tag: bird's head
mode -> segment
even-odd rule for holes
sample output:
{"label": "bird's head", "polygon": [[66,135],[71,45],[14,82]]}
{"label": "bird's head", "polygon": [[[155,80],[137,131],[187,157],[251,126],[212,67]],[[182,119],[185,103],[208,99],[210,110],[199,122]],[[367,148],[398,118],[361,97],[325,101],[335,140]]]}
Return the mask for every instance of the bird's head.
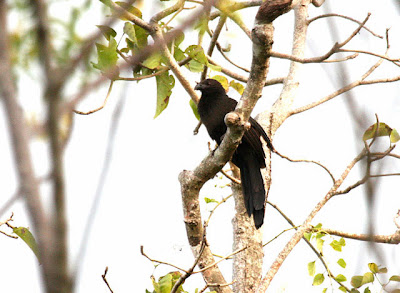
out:
{"label": "bird's head", "polygon": [[226,94],[225,90],[221,84],[217,80],[213,79],[206,79],[196,85],[194,89],[196,90],[200,90],[202,93],[203,94],[214,94],[212,93],[219,94]]}

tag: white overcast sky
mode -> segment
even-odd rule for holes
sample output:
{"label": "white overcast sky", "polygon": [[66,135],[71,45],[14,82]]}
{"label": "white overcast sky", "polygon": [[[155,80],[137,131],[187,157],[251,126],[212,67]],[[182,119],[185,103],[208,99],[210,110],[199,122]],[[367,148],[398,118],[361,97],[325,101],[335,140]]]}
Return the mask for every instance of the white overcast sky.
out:
{"label": "white overcast sky", "polygon": [[[141,292],[152,289],[150,277],[153,273],[156,278],[176,269],[165,266],[154,267],[138,250],[144,244],[145,252],[152,258],[170,262],[184,268],[190,267],[193,261],[182,218],[182,207],[178,174],[185,169],[193,169],[208,152],[207,143],[209,139],[203,126],[196,137],[192,134],[197,122],[188,105],[189,97],[177,82],[167,110],[154,120],[156,92],[155,80],[146,80],[139,83],[117,83],[105,109],[93,115],[75,117],[73,136],[65,155],[70,237],[71,265],[75,264],[80,244],[104,163],[112,115],[122,96],[126,96],[114,143],[110,166],[101,196],[81,270],[77,292],[109,292],[101,278],[105,266],[109,267],[108,279],[115,292]],[[336,178],[363,146],[360,133],[355,134],[353,120],[343,101],[347,96],[342,96],[317,108],[288,119],[277,132],[273,142],[276,149],[290,157],[318,160],[330,168]],[[373,211],[367,209],[363,189],[332,199],[312,223],[322,222],[325,227],[356,233],[367,232],[366,224],[372,213],[376,230],[380,234],[392,234],[395,230],[393,218],[400,207],[398,186],[399,178],[383,178],[378,185]],[[273,155],[272,168],[272,184],[268,199],[277,205],[297,224],[301,224],[310,211],[329,189],[331,182],[329,176],[317,166],[298,163],[293,164]],[[21,242],[0,236],[0,292],[41,292],[37,262],[31,251]],[[399,11],[390,1],[342,0],[330,2],[331,9],[310,7],[310,16],[331,12],[343,14],[361,21],[371,12],[371,18],[366,26],[383,36],[389,26],[392,56],[399,57],[400,47],[400,32]],[[399,247],[381,244],[372,249],[366,244],[348,240],[343,253],[332,253],[327,246],[325,253],[333,272],[350,276],[367,272],[367,262],[374,262],[387,266],[390,274],[400,273],[400,264],[394,260],[400,258]],[[376,112],[381,121],[400,130],[399,83],[357,88],[352,94],[365,114],[362,118],[366,125],[374,124]],[[271,292],[321,292],[323,287],[312,288],[306,264],[317,257],[301,242],[288,257],[271,285]],[[338,88],[343,78],[333,63],[322,67],[318,65],[305,65],[296,106],[303,105],[322,97]],[[0,113],[0,184],[1,188],[0,207],[18,189],[3,106]],[[229,201],[217,210],[208,233],[208,239],[214,254],[225,255],[231,253],[233,201]],[[334,20],[341,39],[332,41],[327,21],[321,20],[310,26],[306,56],[317,56],[323,54],[337,41],[342,41],[357,27],[354,23],[344,20]],[[20,98],[29,112],[40,112],[40,70],[36,74],[20,77]],[[232,36],[244,42],[234,42],[230,56],[244,67],[251,67],[251,44],[232,22],[228,22],[229,31],[223,30],[222,45]],[[293,11],[275,21],[274,51],[290,53],[293,19]],[[384,54],[385,43],[363,30],[345,48],[368,50]],[[264,241],[269,240],[290,226],[268,205],[264,229]],[[362,74],[378,59],[360,55],[357,59],[345,63],[351,82]],[[40,176],[48,173],[46,144],[40,140],[32,143],[35,166]],[[293,232],[288,232],[265,248],[264,268],[265,272]],[[253,116],[267,109],[279,96],[281,85],[266,88]],[[200,195],[218,199],[229,194],[229,188],[214,188],[228,182],[224,179],[207,183]],[[18,201],[0,220],[5,219],[13,210],[16,226],[30,226],[23,203]],[[106,94],[106,87],[101,87],[79,106],[80,111],[97,108]],[[272,60],[269,78],[284,76],[288,69],[288,62]],[[94,31],[102,19],[93,13],[81,23],[82,31]],[[399,68],[385,63],[372,77],[378,77],[399,75]],[[189,279],[184,288],[192,293],[196,287],[202,288],[204,284],[199,275]],[[242,14],[247,26],[251,28],[256,9],[247,9]],[[59,16],[71,3],[60,1],[51,12]],[[231,261],[220,264],[227,280],[231,280]],[[387,172],[399,172],[400,164],[392,159],[386,167]],[[350,184],[362,176],[356,167],[345,184]],[[344,258],[349,266],[343,271],[335,264],[338,258]],[[200,77],[185,71],[193,86]],[[148,6],[144,16],[145,21],[157,8]],[[317,272],[325,272],[318,260]],[[228,93],[233,97],[239,98],[232,90]],[[77,89],[72,87],[66,90],[72,93]],[[204,216],[209,208],[203,205]],[[93,9],[102,6],[96,2]],[[44,184],[43,193],[49,188]],[[191,43],[188,39],[183,47]]]}

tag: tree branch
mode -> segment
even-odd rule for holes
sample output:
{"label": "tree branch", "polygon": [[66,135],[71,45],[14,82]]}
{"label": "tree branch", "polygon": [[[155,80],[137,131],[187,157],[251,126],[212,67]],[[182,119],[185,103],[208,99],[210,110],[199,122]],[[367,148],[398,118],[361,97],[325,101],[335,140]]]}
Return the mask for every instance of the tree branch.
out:
{"label": "tree branch", "polygon": [[[324,103],[358,86],[362,84],[369,84],[364,82],[364,80],[382,64],[383,60],[384,59],[381,59],[371,67],[367,72],[362,75],[360,79],[353,82],[323,98],[318,101],[311,103],[308,105],[292,110],[289,115],[294,115],[305,111],[311,109]],[[398,81],[397,80],[399,79],[394,79],[386,82]]]}
{"label": "tree branch", "polygon": [[364,148],[360,154],[351,161],[342,174],[322,200],[317,204],[303,223],[298,230],[292,237],[280,253],[266,274],[256,292],[265,292],[269,286],[276,273],[277,273],[283,262],[288,256],[292,250],[302,238],[305,232],[309,231],[311,228],[311,221],[316,215],[323,207],[332,197],[336,191],[341,185],[357,162],[358,162],[368,153]]}
{"label": "tree branch", "polygon": [[330,229],[324,228],[324,232],[328,233],[328,234],[355,240],[366,241],[370,241],[378,243],[393,244],[399,244],[400,242],[400,230],[398,230],[392,234],[388,235],[378,235],[362,234],[350,233],[337,230]]}

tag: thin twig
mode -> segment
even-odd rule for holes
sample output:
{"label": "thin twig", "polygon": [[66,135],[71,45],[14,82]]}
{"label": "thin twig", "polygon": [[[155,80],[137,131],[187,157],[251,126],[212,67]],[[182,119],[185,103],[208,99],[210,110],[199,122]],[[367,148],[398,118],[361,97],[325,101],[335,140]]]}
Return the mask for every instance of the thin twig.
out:
{"label": "thin twig", "polygon": [[216,46],[218,50],[225,59],[226,60],[231,64],[236,67],[248,73],[250,72],[250,70],[241,66],[237,64],[233,61],[227,56],[218,41],[216,44]]}
{"label": "thin twig", "polygon": [[206,235],[206,227],[203,227],[203,235],[200,248],[198,255],[195,260],[193,264],[189,270],[182,276],[178,279],[178,280],[174,285],[170,293],[175,293],[178,289],[185,281],[185,280],[193,274],[194,269],[200,260],[201,257],[207,244]]}
{"label": "thin twig", "polygon": [[347,39],[340,43],[336,42],[328,52],[322,56],[309,58],[300,58],[296,56],[281,53],[272,51],[271,51],[269,56],[283,59],[287,59],[293,61],[301,63],[318,63],[322,62],[326,60],[331,56],[336,53],[356,36],[363,27],[368,20],[370,16],[370,12],[365,19],[359,26],[356,30],[353,31]]}
{"label": "thin twig", "polygon": [[215,262],[203,268],[198,271],[193,272],[193,274],[200,273],[205,271],[211,268],[216,265],[222,261],[227,259],[243,251],[249,247],[246,246],[239,249],[238,249]]}
{"label": "thin twig", "polygon": [[[342,282],[336,280],[334,276],[330,270],[322,255],[307,238],[303,235],[303,239],[320,260],[321,262],[324,266],[328,274],[328,276],[335,280],[338,284],[347,290],[347,292],[351,292],[350,291]],[[296,226],[290,218],[284,213],[274,204],[270,203],[272,202],[266,201],[270,205],[279,212],[292,227],[283,231],[264,245],[264,246],[268,244],[279,236],[285,232],[290,230],[293,229],[298,230],[299,226]]]}
{"label": "thin twig", "polygon": [[113,291],[110,286],[106,278],[106,275],[108,271],[108,265],[105,269],[104,274],[102,276],[103,281],[104,281],[108,288],[111,293],[113,293]]}
{"label": "thin twig", "polygon": [[152,262],[156,262],[155,263],[167,265],[175,268],[186,273],[188,273],[189,272],[173,264],[166,262],[150,258],[144,251],[144,248],[142,244],[140,247],[140,251],[142,255]]}
{"label": "thin twig", "polygon": [[238,179],[230,175],[225,171],[222,169],[220,172],[226,177],[232,181],[233,182],[237,184],[241,184],[241,181]]}
{"label": "thin twig", "polygon": [[299,162],[312,163],[317,165],[321,167],[328,173],[331,178],[334,184],[335,180],[335,179],[333,175],[328,168],[319,162],[318,161],[302,159],[292,159],[284,155],[283,155],[277,151],[274,152],[279,155],[281,157],[291,162]]}
{"label": "thin twig", "polygon": [[[384,59],[380,59],[372,66],[357,80],[351,83],[321,99],[315,102],[309,104],[305,106],[300,107],[291,111],[289,115],[294,115],[300,113],[318,106],[344,93],[349,91],[354,88],[360,85],[367,84],[364,80],[382,64],[383,60]],[[396,80],[391,80],[394,81],[398,81]]]}
{"label": "thin twig", "polygon": [[210,284],[212,283],[207,284],[204,288],[199,291],[199,293],[202,293],[210,287],[224,287],[229,286],[235,283],[237,281],[232,281],[232,282],[224,284]]}
{"label": "thin twig", "polygon": [[283,262],[287,257],[300,240],[304,237],[304,233],[310,230],[311,228],[310,224],[312,220],[323,207],[332,197],[348,175],[353,168],[367,153],[364,148],[348,165],[342,174],[322,200],[318,203],[306,219],[297,231],[282,250],[270,268],[266,275],[262,280],[257,290],[259,292],[265,292],[269,286],[270,283],[278,271],[281,266]]}
{"label": "thin twig", "polygon": [[76,110],[72,110],[77,114],[84,115],[89,115],[94,113],[98,111],[103,109],[105,106],[108,100],[111,93],[112,88],[114,81],[110,81],[110,83],[108,91],[106,97],[103,102],[103,104],[99,107],[95,109],[85,112],[80,111]]}
{"label": "thin twig", "polygon": [[350,233],[337,230],[324,228],[324,232],[333,235],[345,238],[362,241],[370,241],[378,243],[393,244],[400,244],[400,230],[395,231],[393,234],[387,235],[378,235],[362,234]]}
{"label": "thin twig", "polygon": [[347,52],[354,53],[370,55],[384,59],[391,62],[397,66],[399,66],[400,68],[400,63],[396,63],[400,61],[400,58],[390,58],[384,55],[378,54],[373,52],[362,50],[344,49],[338,49],[338,52],[342,52],[347,53]]}
{"label": "thin twig", "polygon": [[[338,14],[334,13],[327,13],[329,14],[325,14],[317,16],[308,20],[308,22],[309,24],[316,20],[328,17],[338,17],[346,19],[354,22],[360,25],[361,23],[361,22],[348,16]],[[374,36],[379,38],[383,39],[383,36],[380,35],[375,33],[367,27],[363,26],[363,29],[367,30],[370,33]]]}
{"label": "thin twig", "polygon": [[[222,29],[225,24],[227,17],[224,13],[220,18],[218,23],[213,34],[212,35],[210,43],[208,48],[207,53],[208,56],[212,56],[213,51],[216,45],[217,41]],[[205,79],[207,75],[207,71],[208,67],[206,66],[205,65],[200,79],[201,81]]]}
{"label": "thin twig", "polygon": [[[206,56],[208,61],[212,64],[221,68],[221,72],[239,81],[246,83],[248,82],[248,77],[243,76],[236,73],[224,67],[223,67],[215,61],[209,56]],[[264,86],[274,85],[277,84],[282,84],[286,78],[282,77],[281,78],[277,78],[266,80]]]}
{"label": "thin twig", "polygon": [[221,204],[225,203],[228,199],[232,197],[232,194],[224,198],[216,204],[216,205],[210,212],[208,219],[205,221],[204,226],[207,228],[212,215],[213,215],[215,211]]}

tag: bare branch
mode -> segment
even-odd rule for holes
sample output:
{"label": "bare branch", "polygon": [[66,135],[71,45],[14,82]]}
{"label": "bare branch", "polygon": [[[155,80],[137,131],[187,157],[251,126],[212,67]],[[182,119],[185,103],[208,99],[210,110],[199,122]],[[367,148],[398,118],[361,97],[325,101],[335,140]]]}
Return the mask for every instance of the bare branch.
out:
{"label": "bare branch", "polygon": [[162,19],[170,15],[183,8],[185,1],[183,0],[178,0],[175,4],[168,8],[164,10],[159,12],[152,17],[150,21],[151,24],[155,24]]}
{"label": "bare branch", "polygon": [[[213,34],[208,48],[207,53],[208,56],[212,56],[213,51],[216,45],[217,41],[222,29],[225,24],[227,17],[226,15],[222,15],[220,18],[216,28]],[[209,69],[205,66],[200,79],[201,81],[205,79],[207,75],[207,69]]]}
{"label": "bare branch", "polygon": [[[320,253],[308,239],[303,235],[302,239],[304,240],[311,249],[317,256],[318,257],[325,268],[327,272],[329,277],[331,278],[341,286],[347,290],[347,292],[351,292],[350,291],[342,282],[336,280],[335,276],[334,275],[329,268],[323,257],[322,253]],[[279,212],[292,227],[292,228],[289,229],[293,229],[298,230],[299,227],[294,224],[292,220],[275,205],[270,202],[266,202]],[[273,238],[271,241],[274,240]]]}
{"label": "bare branch", "polygon": [[325,196],[315,207],[306,219],[298,230],[293,236],[280,253],[270,268],[257,290],[257,292],[265,292],[269,286],[273,278],[281,266],[284,260],[285,260],[292,250],[302,238],[305,232],[309,231],[311,227],[310,224],[312,220],[316,215],[331,198],[332,197],[348,175],[357,162],[358,162],[366,155],[366,151],[367,150],[363,149],[360,154],[351,161],[342,174],[339,179],[336,180],[335,183],[330,190]]}
{"label": "bare branch", "polygon": [[292,159],[288,157],[283,155],[277,151],[274,152],[279,155],[281,157],[291,162],[303,162],[312,163],[317,165],[321,167],[328,173],[331,178],[334,184],[335,180],[335,179],[333,175],[328,168],[319,162],[318,161],[302,159]]}
{"label": "bare branch", "polygon": [[110,286],[106,278],[106,275],[108,271],[108,267],[106,267],[103,275],[102,276],[103,281],[104,281],[108,288],[111,293],[113,293],[113,291]]}
{"label": "bare branch", "polygon": [[[361,78],[353,82],[323,98],[318,101],[311,103],[310,104],[291,111],[290,114],[291,115],[297,114],[313,108],[322,104],[358,86],[362,84],[368,84],[363,81],[374,71],[382,64],[383,60],[384,59],[381,59],[376,63],[365,73],[361,76]],[[396,80],[391,80],[394,81],[398,81]]]}
{"label": "bare branch", "polygon": [[105,99],[103,102],[103,104],[99,107],[95,109],[85,112],[80,111],[76,110],[73,111],[77,114],[84,115],[89,115],[94,113],[104,108],[106,104],[111,93],[112,88],[114,81],[110,81],[110,85]]}
{"label": "bare branch", "polygon": [[[361,22],[348,16],[338,14],[334,13],[327,13],[329,14],[325,14],[317,16],[308,20],[308,22],[309,24],[317,20],[328,17],[338,17],[346,19],[356,23],[360,25],[363,23]],[[383,39],[383,36],[380,35],[375,33],[367,27],[363,26],[363,29],[367,30],[370,33],[374,36],[379,38]]]}
{"label": "bare branch", "polygon": [[[206,234],[206,227],[204,227],[203,230],[203,236],[199,251],[197,256],[193,264],[189,270],[184,274],[186,275],[181,276],[178,280],[174,285],[171,291],[171,293],[175,293],[188,277],[190,277],[193,273],[194,269],[199,262],[204,252],[207,245]],[[208,284],[207,278],[205,278],[205,279]]]}
{"label": "bare branch", "polygon": [[370,241],[378,243],[393,244],[399,244],[400,242],[400,230],[398,230],[392,234],[388,235],[377,235],[363,234],[349,233],[337,230],[330,229],[324,228],[325,232],[331,235],[335,235],[341,237],[355,240],[366,241]]}
{"label": "bare branch", "polygon": [[140,251],[142,255],[152,262],[156,262],[155,263],[167,265],[175,268],[186,273],[188,273],[189,272],[173,264],[166,262],[150,258],[144,251],[144,248],[142,244],[140,247]]}
{"label": "bare branch", "polygon": [[232,257],[233,256],[243,251],[249,247],[244,247],[239,249],[238,249],[231,253],[223,257],[214,263],[209,265],[206,267],[201,269],[201,270],[193,272],[193,274],[198,273],[199,273],[203,272],[211,268],[224,260],[225,260]]}
{"label": "bare branch", "polygon": [[370,55],[384,59],[391,62],[397,66],[399,66],[400,68],[400,64],[398,63],[396,63],[400,61],[400,58],[390,58],[384,55],[379,54],[363,50],[359,50],[343,49],[338,49],[338,52],[350,52],[354,53]]}
{"label": "bare branch", "polygon": [[[249,78],[238,74],[223,67],[212,59],[210,56],[206,56],[209,62],[214,65],[218,66],[221,68],[221,72],[232,78],[242,82],[247,83]],[[265,81],[264,86],[279,84],[284,82],[285,78],[281,77],[282,78],[276,78],[268,80]]]}
{"label": "bare branch", "polygon": [[[117,4],[112,1],[107,1],[106,4],[108,6],[113,10],[117,12],[117,16],[114,18],[123,17],[137,25],[144,29],[150,33],[153,31],[153,26],[135,15],[126,10],[125,8]],[[128,4],[132,3],[133,1],[130,2],[130,3],[126,3]]]}
{"label": "bare branch", "polygon": [[[340,49],[353,39],[356,35],[363,27],[368,20],[370,16],[370,14],[368,14],[368,15],[362,23],[360,23],[359,27],[354,31],[352,33],[347,39],[340,43],[335,43],[331,49],[325,54],[321,56],[317,57],[309,58],[305,58],[281,53],[272,51],[270,52],[270,56],[283,59],[287,59],[293,61],[301,63],[319,63],[324,61],[330,57],[334,54],[341,51],[340,50]],[[304,24],[305,27],[308,24]]]}

